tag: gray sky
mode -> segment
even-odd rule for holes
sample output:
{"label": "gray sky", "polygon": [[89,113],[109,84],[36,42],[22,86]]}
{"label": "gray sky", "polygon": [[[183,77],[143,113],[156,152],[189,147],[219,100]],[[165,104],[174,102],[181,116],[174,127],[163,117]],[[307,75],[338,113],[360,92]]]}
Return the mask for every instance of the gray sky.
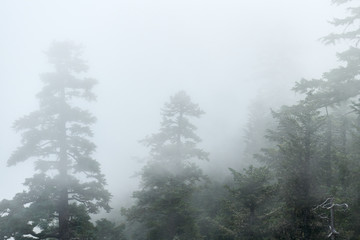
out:
{"label": "gray sky", "polygon": [[327,21],[340,14],[340,10],[330,4],[329,0],[153,0],[1,0],[0,7],[0,106],[2,114],[0,120],[0,198],[9,198],[23,189],[22,182],[33,174],[31,163],[24,163],[10,168],[6,168],[6,162],[11,153],[20,143],[20,136],[11,129],[13,121],[37,108],[36,93],[41,89],[40,74],[49,70],[44,52],[53,40],[70,40],[84,44],[84,57],[91,67],[87,76],[96,78],[99,82],[95,89],[99,100],[90,107],[98,119],[94,140],[98,147],[96,155],[108,180],[110,191],[117,197],[126,198],[137,185],[130,177],[144,164],[131,157],[145,157],[147,152],[137,141],[158,130],[160,119],[160,109],[170,96],[183,89],[208,113],[198,122],[199,134],[203,140],[202,146],[210,152],[212,160],[209,165],[221,162],[221,157],[241,143],[242,129],[246,121],[248,103],[258,95],[259,89],[278,88],[278,93],[291,87],[293,82],[303,77],[309,78],[318,77],[335,64],[335,47],[322,45],[317,39],[333,31],[332,26]]}

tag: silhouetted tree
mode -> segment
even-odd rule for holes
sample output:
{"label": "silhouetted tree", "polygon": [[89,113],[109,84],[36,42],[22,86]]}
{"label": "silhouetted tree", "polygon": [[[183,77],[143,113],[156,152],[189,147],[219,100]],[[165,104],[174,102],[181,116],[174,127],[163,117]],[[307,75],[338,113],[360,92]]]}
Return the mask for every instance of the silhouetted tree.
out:
{"label": "silhouetted tree", "polygon": [[[96,119],[87,111],[75,106],[82,99],[86,101],[95,100],[95,96],[91,91],[96,81],[90,78],[80,78],[79,74],[87,71],[87,65],[81,58],[81,47],[71,42],[54,42],[47,52],[49,63],[54,66],[55,72],[47,73],[42,75],[44,86],[42,90],[38,95],[40,106],[38,110],[17,120],[14,125],[16,131],[22,132],[22,145],[13,153],[8,161],[9,166],[30,159],[34,160],[36,173],[32,178],[26,179],[25,184],[27,191],[17,194],[12,201],[4,200],[0,203],[0,221],[10,226],[5,232],[0,230],[2,234],[1,238],[30,239],[36,238],[40,239],[55,238],[62,240],[68,240],[77,236],[78,226],[85,224],[89,219],[84,220],[89,213],[96,213],[101,208],[111,210],[108,204],[110,197],[109,192],[104,189],[105,179],[101,173],[99,164],[92,156],[96,146],[88,139],[93,135],[90,126]],[[75,220],[82,216],[82,220]]]}
{"label": "silhouetted tree", "polygon": [[318,169],[317,161],[319,156],[318,150],[320,130],[324,122],[324,117],[309,103],[302,101],[298,104],[290,107],[285,106],[278,112],[273,113],[275,118],[278,122],[277,130],[269,131],[268,138],[276,143],[277,147],[263,150],[264,155],[260,157],[269,167],[273,169],[279,186],[279,198],[275,209],[278,209],[277,217],[274,218],[273,227],[278,239],[314,239],[317,235],[318,229],[312,208],[317,203],[318,191],[317,177]]}
{"label": "silhouetted tree", "polygon": [[335,44],[341,41],[349,46],[347,49],[337,54],[337,58],[341,65],[324,73],[320,79],[302,80],[296,84],[294,89],[298,92],[305,94],[307,100],[319,109],[326,112],[327,118],[326,148],[323,157],[323,163],[329,167],[325,173],[328,177],[326,184],[328,188],[328,197],[338,198],[338,202],[346,202],[350,205],[351,211],[341,218],[338,217],[338,224],[345,224],[338,229],[346,229],[347,233],[342,234],[343,237],[356,240],[360,233],[357,226],[359,225],[359,217],[357,213],[360,209],[360,199],[359,195],[354,193],[359,192],[359,171],[360,167],[358,159],[358,137],[359,136],[358,125],[359,114],[356,110],[359,103],[360,91],[360,81],[359,77],[360,69],[360,49],[358,45],[360,38],[359,32],[360,10],[360,6],[358,2],[351,0],[332,0],[336,5],[347,6],[348,15],[342,18],[335,18],[331,23],[336,27],[341,29],[341,31],[332,33],[322,39],[327,44]]}
{"label": "silhouetted tree", "polygon": [[185,92],[181,91],[173,96],[162,110],[162,118],[161,127],[159,133],[151,135],[142,141],[150,148],[150,159],[141,172],[141,190],[134,192],[133,196],[136,200],[136,204],[131,208],[125,211],[127,216],[130,221],[137,221],[143,223],[148,230],[147,239],[162,240],[175,239],[185,239],[183,240],[199,239],[195,218],[195,209],[192,208],[190,202],[193,194],[196,189],[198,184],[204,177],[201,170],[193,162],[194,159],[198,159],[207,160],[208,154],[195,145],[201,140],[194,132],[196,128],[188,119],[192,117],[196,118],[200,117],[203,113],[199,106],[191,102],[190,98]]}

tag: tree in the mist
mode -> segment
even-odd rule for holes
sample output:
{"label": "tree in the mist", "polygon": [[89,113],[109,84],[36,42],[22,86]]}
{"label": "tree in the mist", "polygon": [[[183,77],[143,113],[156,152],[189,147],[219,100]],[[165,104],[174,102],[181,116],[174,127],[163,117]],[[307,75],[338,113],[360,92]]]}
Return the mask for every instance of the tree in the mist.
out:
{"label": "tree in the mist", "polygon": [[263,239],[269,234],[266,224],[266,219],[265,215],[270,211],[267,207],[271,205],[273,195],[275,192],[275,186],[271,181],[271,172],[265,167],[260,167],[258,168],[250,166],[241,172],[230,169],[233,176],[233,181],[227,188],[230,194],[228,198],[225,200],[224,209],[227,213],[220,225],[223,225],[223,228],[233,235],[233,239],[254,239],[252,240]]}
{"label": "tree in the mist", "polygon": [[229,216],[229,215],[224,214],[223,208],[223,204],[224,200],[228,198],[229,194],[228,190],[223,186],[229,182],[228,175],[225,180],[220,180],[214,179],[214,176],[208,176],[209,180],[204,187],[200,191],[196,191],[194,195],[193,202],[193,206],[197,211],[198,214],[197,219],[197,223],[199,230],[202,239],[217,239],[221,240],[232,239],[232,235],[229,236],[228,231],[224,231],[223,224],[223,220]]}
{"label": "tree in the mist", "polygon": [[126,239],[124,233],[125,225],[121,224],[122,225],[116,225],[115,223],[103,218],[103,219],[98,220],[96,221],[95,234],[94,238],[97,240],[124,240]]}
{"label": "tree in the mist", "polygon": [[327,44],[335,44],[341,41],[348,45],[348,49],[337,54],[337,58],[341,65],[324,73],[320,79],[313,79],[309,80],[303,79],[295,85],[294,90],[306,94],[306,100],[310,102],[319,109],[323,108],[327,115],[327,136],[328,140],[327,145],[327,158],[330,160],[329,165],[339,164],[341,161],[330,162],[340,155],[343,162],[347,160],[348,148],[351,144],[351,129],[356,117],[353,110],[360,95],[360,80],[358,76],[360,72],[360,49],[358,45],[360,38],[359,32],[360,28],[358,24],[360,20],[360,5],[352,0],[332,0],[333,3],[340,5],[349,4],[348,11],[349,15],[343,18],[335,18],[331,23],[336,27],[342,28],[341,32],[337,33],[332,33],[322,39]]}
{"label": "tree in the mist", "polygon": [[360,155],[360,104],[356,102],[353,106],[354,113],[356,114],[356,119],[352,123],[350,137],[348,137],[347,142],[349,142],[349,147],[346,152],[345,157],[341,160],[347,160],[342,165],[338,172],[339,172],[338,176],[339,183],[337,188],[338,192],[337,197],[342,201],[348,203],[350,207],[350,211],[347,211],[345,215],[340,212],[340,216],[337,216],[337,223],[338,227],[337,230],[339,230],[342,236],[346,237],[349,239],[357,239],[360,235],[360,228],[359,230],[360,219],[360,161],[359,163]]}
{"label": "tree in the mist", "polygon": [[[259,153],[261,149],[269,146],[269,141],[264,137],[267,129],[271,129],[275,124],[271,114],[270,107],[276,107],[277,102],[272,102],[268,94],[262,94],[252,101],[248,109],[249,114],[248,115],[247,124],[245,128],[245,132],[244,136],[245,144],[243,160],[247,163],[253,162],[253,155]],[[270,106],[270,101],[272,104]]]}
{"label": "tree in the mist", "polygon": [[[298,82],[294,88],[297,92],[306,93],[307,101],[312,101],[318,107],[332,106],[353,98],[360,96],[360,80],[358,77],[360,70],[360,49],[358,45],[360,38],[359,32],[360,30],[359,24],[360,18],[360,5],[356,3],[354,4],[358,6],[352,6],[348,8],[349,16],[341,19],[335,18],[332,22],[333,25],[337,27],[343,27],[343,30],[339,33],[332,33],[322,39],[327,44],[334,44],[340,41],[342,41],[349,45],[348,49],[337,54],[338,61],[341,62],[341,65],[324,73],[320,79],[313,79],[309,80],[303,79],[299,82]],[[353,0],[332,0],[332,2],[338,4],[353,3]]]}
{"label": "tree in the mist", "polygon": [[348,10],[349,15],[343,18],[335,18],[331,23],[336,27],[343,27],[342,31],[339,33],[332,33],[323,38],[324,44],[335,44],[341,41],[345,43],[349,46],[348,49],[337,54],[337,58],[341,65],[324,73],[320,79],[313,79],[309,80],[303,79],[295,85],[294,90],[298,92],[306,94],[307,101],[312,102],[317,108],[326,107],[332,107],[339,104],[353,104],[356,99],[360,97],[360,80],[358,76],[360,72],[360,49],[358,45],[360,38],[359,34],[360,30],[359,24],[360,20],[360,6],[355,0],[332,0],[332,2],[339,5],[346,4],[350,4],[347,10]]}
{"label": "tree in the mist", "polygon": [[[201,226],[203,231],[208,230],[202,236],[206,239],[233,240],[244,239],[267,239],[272,235],[269,231],[267,215],[272,211],[274,196],[276,189],[276,185],[272,180],[272,175],[269,169],[265,167],[255,167],[251,165],[247,168],[245,168],[240,172],[230,169],[233,178],[225,181],[221,187],[222,191],[215,188],[215,192],[221,196],[206,194],[199,202],[203,201],[204,203],[211,202],[215,202],[216,206],[211,206],[206,212],[208,216],[202,221],[208,226]],[[214,193],[214,189],[208,188],[205,190],[210,190]],[[200,205],[198,209],[204,209]]]}
{"label": "tree in the mist", "polygon": [[86,216],[90,213],[96,213],[101,209],[110,210],[108,203],[111,195],[103,188],[106,183],[98,162],[92,156],[96,146],[89,140],[93,133],[90,127],[95,120],[91,113],[76,106],[76,104],[84,104],[80,100],[90,101],[95,100],[95,96],[91,91],[96,81],[90,78],[84,78],[79,75],[87,71],[87,65],[81,58],[81,47],[71,42],[54,42],[47,52],[49,63],[54,66],[55,71],[41,75],[45,86],[37,96],[40,103],[39,109],[17,120],[14,125],[15,130],[22,133],[22,144],[13,153],[7,162],[11,166],[30,159],[34,160],[35,170],[35,175],[25,180],[26,191],[17,194],[12,201],[4,200],[0,203],[0,220],[4,225],[0,226],[1,238],[30,239],[36,238],[41,239],[54,238],[62,240],[68,240],[77,236],[89,221]]}
{"label": "tree in the mist", "polygon": [[192,160],[198,159],[207,160],[208,154],[197,147],[197,143],[200,142],[200,138],[195,134],[196,127],[190,122],[189,118],[198,118],[204,113],[197,104],[192,103],[190,98],[183,90],[172,96],[169,103],[166,103],[162,111],[162,118],[161,127],[159,132],[148,137],[143,141],[150,149],[150,159],[141,172],[141,190],[134,192],[133,196],[136,200],[135,206],[125,211],[127,218],[131,221],[137,221],[143,223],[147,230],[147,239],[161,240],[176,239],[185,239],[183,240],[199,239],[194,210],[191,206],[191,198],[199,183],[204,177],[203,173]]}
{"label": "tree in the mist", "polygon": [[324,122],[324,118],[311,104],[301,101],[298,105],[290,106],[285,106],[278,112],[273,112],[274,116],[278,123],[277,130],[269,131],[268,138],[278,145],[272,149],[265,149],[262,156],[259,157],[273,169],[278,183],[279,193],[277,206],[273,207],[279,211],[274,212],[274,217],[272,227],[276,235],[277,239],[314,239],[318,233],[317,223],[314,214],[311,209],[318,201],[318,192],[317,175],[321,166],[317,165],[318,155],[318,137],[321,132],[321,128]]}
{"label": "tree in the mist", "polygon": [[327,159],[328,170],[327,173],[328,177],[326,185],[330,188],[330,195],[348,203],[351,207],[351,211],[345,216],[338,221],[348,232],[346,237],[344,233],[343,237],[356,238],[360,233],[358,226],[360,224],[358,213],[360,210],[360,196],[356,193],[360,191],[359,178],[359,171],[360,167],[358,151],[359,146],[358,137],[360,134],[358,127],[359,114],[356,110],[360,100],[360,81],[359,77],[360,69],[360,49],[358,44],[360,40],[360,28],[358,23],[360,22],[360,6],[358,2],[351,0],[332,0],[333,3],[340,5],[348,5],[348,16],[341,18],[335,18],[331,23],[336,27],[341,29],[341,31],[330,34],[322,39],[327,44],[334,44],[341,42],[348,45],[347,49],[337,54],[337,57],[341,65],[324,73],[321,79],[302,80],[296,85],[294,89],[299,92],[306,94],[307,101],[311,101],[318,108],[326,109],[327,115],[327,142],[326,155],[323,156]]}

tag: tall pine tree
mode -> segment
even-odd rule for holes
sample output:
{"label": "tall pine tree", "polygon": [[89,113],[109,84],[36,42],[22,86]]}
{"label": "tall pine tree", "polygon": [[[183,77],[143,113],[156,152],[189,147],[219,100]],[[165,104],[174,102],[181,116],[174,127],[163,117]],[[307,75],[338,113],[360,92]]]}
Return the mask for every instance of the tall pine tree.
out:
{"label": "tall pine tree", "polygon": [[263,150],[264,155],[258,157],[274,170],[279,190],[277,206],[275,206],[274,219],[272,228],[277,239],[315,239],[319,231],[315,217],[312,211],[313,206],[317,204],[320,186],[317,183],[319,171],[318,159],[319,137],[324,120],[323,116],[310,104],[302,100],[298,105],[282,107],[281,111],[272,113],[278,122],[277,130],[269,131],[268,138],[275,143],[277,147]]}
{"label": "tall pine tree", "polygon": [[195,212],[191,205],[191,198],[199,183],[204,177],[203,173],[192,160],[198,159],[207,160],[208,154],[196,146],[200,139],[195,133],[196,127],[190,123],[189,118],[198,118],[204,113],[197,104],[192,103],[190,98],[185,92],[181,91],[174,95],[162,110],[162,118],[161,127],[159,132],[150,136],[143,141],[150,149],[150,160],[143,169],[141,173],[141,190],[134,192],[133,196],[136,200],[136,205],[126,211],[126,215],[130,221],[137,221],[143,223],[147,229],[147,235],[146,239],[153,240],[184,239],[183,240],[199,239],[199,235],[195,218]]}
{"label": "tall pine tree", "polygon": [[358,224],[359,226],[358,214],[360,207],[358,194],[353,194],[360,190],[358,183],[360,167],[357,150],[359,147],[357,139],[359,135],[358,126],[358,119],[360,118],[356,109],[359,103],[360,91],[360,81],[359,77],[360,69],[360,49],[358,44],[360,40],[360,30],[359,26],[360,18],[360,6],[358,2],[353,0],[332,0],[332,2],[338,5],[347,7],[347,16],[340,18],[336,18],[331,22],[335,27],[340,28],[340,31],[332,33],[322,39],[327,44],[335,44],[341,41],[344,45],[348,45],[347,49],[336,55],[341,65],[324,73],[321,79],[302,80],[296,84],[294,89],[298,92],[305,94],[307,100],[319,109],[321,109],[326,112],[327,120],[327,134],[326,148],[323,155],[324,163],[329,166],[325,174],[329,176],[326,182],[327,187],[331,187],[327,193],[339,201],[348,203],[352,209],[346,216],[340,216],[339,223],[343,223],[342,229],[347,229],[347,233],[341,235],[355,240],[359,235]]}
{"label": "tall pine tree", "polygon": [[88,221],[76,221],[82,214],[96,213],[101,208],[111,210],[108,204],[110,197],[109,192],[104,189],[105,179],[101,173],[99,164],[92,156],[96,146],[89,140],[93,134],[90,126],[96,121],[91,113],[76,106],[75,104],[82,104],[81,100],[90,101],[95,100],[95,96],[91,91],[96,81],[90,78],[84,78],[79,75],[86,72],[88,68],[85,62],[81,58],[81,47],[71,42],[54,42],[47,52],[49,63],[54,66],[55,71],[41,76],[44,83],[44,87],[37,96],[40,103],[39,109],[17,120],[14,125],[15,130],[22,133],[22,145],[15,150],[8,161],[9,166],[31,159],[34,160],[36,174],[32,178],[26,179],[25,184],[27,191],[17,194],[12,201],[4,200],[0,203],[1,216],[0,220],[1,224],[0,229],[2,239],[13,237],[17,239],[43,239],[54,238],[62,240],[68,240],[76,236],[77,229],[83,228]]}

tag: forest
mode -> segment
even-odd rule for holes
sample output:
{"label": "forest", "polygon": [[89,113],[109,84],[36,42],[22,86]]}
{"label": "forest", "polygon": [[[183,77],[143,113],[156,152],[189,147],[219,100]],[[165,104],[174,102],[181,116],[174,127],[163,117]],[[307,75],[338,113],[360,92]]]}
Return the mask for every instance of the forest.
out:
{"label": "forest", "polygon": [[[202,143],[198,122],[212,109],[204,109],[188,91],[180,89],[174,92],[169,92],[167,100],[158,106],[160,122],[153,133],[145,132],[139,142],[146,150],[146,156],[140,161],[141,169],[133,173],[139,181],[128,202],[113,198],[114,193],[107,188],[107,176],[102,171],[101,160],[96,157],[97,145],[94,140],[97,115],[92,112],[90,106],[95,103],[98,97],[94,90],[102,81],[88,76],[90,68],[85,58],[82,45],[73,41],[61,40],[52,42],[45,52],[48,68],[40,74],[42,85],[36,96],[37,108],[13,121],[13,128],[20,140],[6,160],[7,167],[16,168],[28,162],[30,177],[23,177],[23,189],[10,198],[0,200],[0,240],[56,239],[63,240],[262,240],[360,239],[360,50],[358,46],[360,38],[360,4],[352,0],[331,0],[336,7],[346,9],[346,16],[331,20],[334,31],[321,38],[322,44],[332,46],[340,45],[343,49],[336,54],[337,66],[322,73],[321,77],[295,79],[291,90],[297,97],[291,101],[278,97],[279,103],[268,108],[266,103],[274,100],[266,97],[257,99],[250,105],[244,135],[234,160],[242,164],[231,164],[221,158],[221,154],[217,154],[218,161],[226,170],[224,175],[214,164],[211,172],[205,166],[212,166],[213,149],[207,149]],[[113,138],[111,130],[107,138]]]}

